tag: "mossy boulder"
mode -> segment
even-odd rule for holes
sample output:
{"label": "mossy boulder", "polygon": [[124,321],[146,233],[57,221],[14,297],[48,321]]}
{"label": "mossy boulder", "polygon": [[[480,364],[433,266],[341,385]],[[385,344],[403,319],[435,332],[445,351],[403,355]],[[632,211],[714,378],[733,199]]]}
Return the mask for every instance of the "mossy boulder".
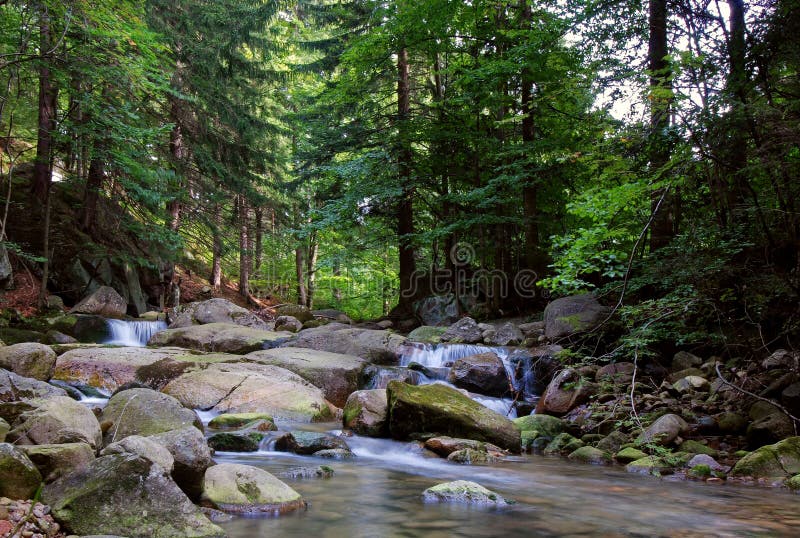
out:
{"label": "mossy boulder", "polygon": [[193,504],[172,480],[163,468],[144,458],[134,455],[110,455],[96,459],[86,467],[69,474],[50,484],[44,489],[43,500],[51,506],[53,514],[70,533],[82,535],[150,536],[161,538],[223,538],[225,533],[205,517],[199,508]]}
{"label": "mossy boulder", "polygon": [[257,432],[250,432],[230,433],[226,432],[212,435],[208,440],[209,446],[216,451],[241,452],[255,452],[259,450],[260,442],[264,439],[264,434]]}
{"label": "mossy boulder", "polygon": [[208,470],[204,478],[202,500],[203,504],[228,512],[246,514],[271,514],[276,515],[298,509],[305,506],[300,494],[268,472],[251,466],[235,464],[219,464]]}
{"label": "mossy boulder", "polygon": [[180,429],[161,433],[147,437],[167,449],[174,459],[174,465],[171,476],[184,492],[193,500],[198,498],[202,490],[202,483],[204,474],[208,468],[214,465],[209,447],[203,434],[196,427],[191,426]]}
{"label": "mossy boulder", "polygon": [[594,296],[588,294],[558,298],[548,304],[543,314],[545,325],[545,336],[550,339],[565,338],[592,329],[607,317],[609,309],[601,305]]}
{"label": "mossy boulder", "polygon": [[364,369],[368,365],[367,361],[355,356],[316,350],[306,348],[284,347],[282,348],[258,351],[245,356],[243,360],[263,364],[273,365],[292,371],[313,385],[323,390],[326,399],[338,407],[343,407],[351,393],[356,392],[364,380]]}
{"label": "mossy boulder", "polygon": [[746,435],[749,447],[752,448],[773,444],[781,440],[794,435],[795,431],[793,420],[781,412],[776,412],[757,419],[750,423],[747,428]]}
{"label": "mossy boulder", "polygon": [[578,462],[599,465],[607,465],[611,463],[611,456],[606,452],[597,448],[589,446],[584,446],[575,450],[568,455],[568,459]]}
{"label": "mossy boulder", "polygon": [[49,483],[71,472],[85,467],[95,459],[95,451],[87,443],[67,443],[63,444],[48,444],[24,446],[18,446],[38,468],[45,482]]}
{"label": "mossy boulder", "polygon": [[474,482],[461,480],[439,484],[431,487],[425,490],[422,495],[425,502],[439,502],[454,503],[492,507],[500,507],[508,504],[506,500],[500,495]]}
{"label": "mossy boulder", "polygon": [[66,391],[42,381],[23,377],[0,368],[0,417],[9,424],[13,424],[20,415],[26,411],[30,411],[35,407],[31,402],[35,400],[57,397],[67,397]]}
{"label": "mossy boulder", "polygon": [[30,330],[6,327],[0,327],[0,339],[7,347],[16,344],[33,342],[42,343],[46,340],[46,336],[44,333]]}
{"label": "mossy boulder", "polygon": [[503,450],[493,444],[469,439],[461,439],[444,436],[431,438],[425,441],[424,447],[442,457],[447,457],[454,452],[469,449],[469,450],[487,452],[497,457],[503,456]]}
{"label": "mossy boulder", "polygon": [[247,428],[263,421],[272,424],[274,430],[274,420],[272,416],[264,413],[227,413],[216,416],[208,422],[208,427],[213,429],[220,430],[240,429]]}
{"label": "mossy boulder", "polygon": [[152,336],[148,344],[155,347],[173,346],[210,352],[219,352],[243,355],[255,351],[271,347],[275,347],[286,341],[293,334],[286,332],[276,332],[242,326],[231,323],[211,323],[204,325],[195,325],[161,331]]}
{"label": "mossy boulder", "polygon": [[213,298],[208,300],[181,305],[177,310],[175,319],[169,327],[171,329],[188,327],[193,325],[216,324],[232,324],[262,330],[266,330],[270,327],[266,322],[248,310],[222,298]]}
{"label": "mossy boulder", "polygon": [[488,442],[515,453],[519,453],[521,446],[520,430],[509,419],[479,404],[455,389],[441,384],[414,386],[392,380],[387,387],[387,398],[389,405],[389,425],[390,435],[396,439],[410,439],[442,435]]}
{"label": "mossy boulder", "polygon": [[7,439],[16,443],[29,445],[36,444],[86,443],[94,449],[99,449],[102,443],[102,435],[99,423],[93,412],[85,406],[66,396],[59,396],[48,399],[31,400],[33,408],[22,413],[15,422],[15,426],[7,435]]}
{"label": "mossy boulder", "polygon": [[318,457],[327,459],[342,460],[348,460],[352,459],[356,457],[354,453],[351,450],[342,448],[338,448],[334,449],[326,449],[318,451],[312,454],[314,457]]}
{"label": "mossy boulder", "polygon": [[0,443],[0,497],[8,497],[12,499],[31,499],[42,481],[41,473],[34,464],[22,450],[8,443]]}
{"label": "mossy boulder", "polygon": [[451,462],[466,465],[487,465],[503,461],[494,454],[487,452],[489,451],[470,448],[462,448],[451,453],[447,456],[447,460]]}
{"label": "mossy boulder", "polygon": [[110,318],[123,318],[127,310],[127,301],[113,288],[109,286],[101,286],[92,292],[70,309],[69,314],[82,314],[95,315]]}
{"label": "mossy boulder", "polygon": [[617,453],[623,446],[629,442],[629,438],[627,434],[617,430],[615,430],[597,442],[596,447],[610,453]]}
{"label": "mossy boulder", "polygon": [[735,477],[746,477],[771,479],[788,477],[800,473],[800,437],[790,437],[772,445],[763,446],[752,452],[737,462],[730,474]]}
{"label": "mossy boulder", "polygon": [[322,450],[341,449],[345,449],[349,450],[347,443],[340,437],[325,433],[301,431],[291,431],[279,437],[275,441],[274,447],[276,451],[290,452],[303,455],[311,455]]}
{"label": "mossy boulder", "polygon": [[625,469],[627,472],[641,474],[646,474],[658,476],[672,472],[673,469],[671,465],[661,458],[654,456],[648,456],[636,460],[626,465]]}
{"label": "mossy boulder", "polygon": [[548,415],[539,414],[535,414],[517,418],[513,420],[514,425],[521,431],[538,431],[539,435],[553,438],[564,431],[566,427],[564,423],[560,418]]}
{"label": "mossy boulder", "polygon": [[149,436],[155,434],[181,429],[188,426],[195,426],[199,431],[203,430],[202,423],[195,412],[182,406],[178,400],[168,395],[147,388],[135,388],[120,392],[111,397],[100,418],[105,428],[104,443],[109,444],[131,435]]}
{"label": "mossy boulder", "polygon": [[5,419],[0,418],[0,443],[4,442],[6,437],[6,435],[10,430],[10,426],[7,421],[3,420]]}
{"label": "mossy boulder", "polygon": [[737,435],[742,433],[746,430],[748,423],[746,418],[739,413],[731,412],[724,412],[717,419],[718,427],[721,433]]}
{"label": "mossy boulder", "polygon": [[561,433],[556,436],[547,446],[544,450],[544,455],[567,455],[584,446],[583,442],[568,433]]}
{"label": "mossy boulder", "polygon": [[0,348],[0,367],[24,377],[45,381],[49,380],[53,375],[56,359],[56,354],[50,347],[39,343],[21,343]]}
{"label": "mossy boulder", "polygon": [[408,334],[408,340],[414,342],[437,344],[441,342],[441,337],[448,328],[424,325],[415,329]]}
{"label": "mossy boulder", "polygon": [[788,479],[785,483],[787,487],[793,491],[797,491],[800,490],[800,474],[798,474]]}
{"label": "mossy boulder", "polygon": [[686,440],[679,446],[679,450],[691,454],[702,454],[710,456],[715,458],[718,457],[719,453],[718,451],[712,448],[697,441],[693,440]]}
{"label": "mossy boulder", "polygon": [[172,381],[162,391],[176,398],[185,406],[194,409],[210,410],[222,413],[263,413],[282,420],[306,422],[318,422],[333,419],[336,409],[326,400],[322,391],[293,372],[276,366],[252,363],[211,364],[205,368],[187,373]]}
{"label": "mossy boulder", "polygon": [[636,443],[642,445],[652,443],[665,446],[671,443],[681,435],[686,434],[689,430],[689,426],[687,422],[678,415],[672,414],[666,414],[659,418],[654,422],[637,438]]}
{"label": "mossy boulder", "polygon": [[363,390],[354,392],[348,397],[343,410],[343,426],[357,434],[373,437],[387,437],[389,434],[387,417],[388,413],[388,403],[385,389],[377,389],[373,390]]}
{"label": "mossy boulder", "polygon": [[615,458],[619,463],[624,464],[630,463],[639,460],[646,458],[648,455],[644,452],[633,447],[626,447],[615,454]]}
{"label": "mossy boulder", "polygon": [[120,454],[125,455],[137,455],[151,461],[160,466],[170,474],[174,469],[175,460],[170,451],[161,444],[151,438],[135,435],[131,435],[117,442],[111,444],[104,448],[100,453],[101,456]]}

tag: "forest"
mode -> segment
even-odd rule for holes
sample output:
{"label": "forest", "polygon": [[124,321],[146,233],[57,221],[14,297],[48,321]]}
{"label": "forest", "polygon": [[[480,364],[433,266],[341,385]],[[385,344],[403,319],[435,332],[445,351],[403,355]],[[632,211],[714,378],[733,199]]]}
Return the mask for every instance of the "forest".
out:
{"label": "forest", "polygon": [[[455,294],[458,313],[487,317],[534,311],[550,297],[591,290],[618,304],[621,319],[638,341],[755,338],[758,345],[789,338],[797,331],[798,223],[798,12],[794,0],[672,2],[665,0],[449,1],[329,1],[227,0],[68,2],[2,1],[0,128],[3,132],[3,252],[36,273],[54,292],[63,291],[46,276],[58,237],[49,240],[48,199],[66,196],[84,250],[108,248],[107,223],[97,214],[113,204],[113,227],[146,242],[143,252],[116,251],[115,255],[143,268],[185,264],[208,279],[211,287],[234,281],[243,296],[342,309],[358,319],[414,314],[414,302],[432,294]],[[39,222],[37,233],[15,231],[14,205]]]}

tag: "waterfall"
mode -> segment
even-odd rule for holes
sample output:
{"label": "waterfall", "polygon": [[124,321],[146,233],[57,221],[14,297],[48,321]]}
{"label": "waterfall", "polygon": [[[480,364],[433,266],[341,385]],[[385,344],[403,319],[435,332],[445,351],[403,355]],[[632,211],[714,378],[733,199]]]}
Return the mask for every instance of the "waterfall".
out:
{"label": "waterfall", "polygon": [[103,344],[124,346],[129,347],[141,347],[145,346],[152,335],[167,328],[166,322],[162,321],[128,321],[112,319],[107,319],[106,322],[109,333],[109,337]]}

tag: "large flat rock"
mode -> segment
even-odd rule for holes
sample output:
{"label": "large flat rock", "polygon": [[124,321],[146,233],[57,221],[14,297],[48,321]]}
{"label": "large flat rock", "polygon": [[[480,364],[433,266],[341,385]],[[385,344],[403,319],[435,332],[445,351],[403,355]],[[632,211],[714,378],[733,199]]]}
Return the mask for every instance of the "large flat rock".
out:
{"label": "large flat rock", "polygon": [[254,352],[245,356],[243,360],[278,366],[294,372],[307,381],[323,390],[326,399],[338,407],[343,407],[349,395],[357,390],[363,381],[364,368],[369,364],[366,360],[355,356],[303,348],[286,347]]}
{"label": "large flat rock", "polygon": [[321,327],[303,330],[284,345],[288,346],[306,348],[359,357],[378,364],[397,364],[407,341],[406,337],[384,330],[377,330],[354,328],[338,323],[333,323]]}
{"label": "large flat rock", "polygon": [[293,336],[290,332],[277,332],[241,326],[231,323],[211,323],[202,325],[194,325],[161,331],[154,335],[147,344],[153,346],[173,346],[210,352],[218,352],[238,354],[245,354],[259,350],[279,346]]}

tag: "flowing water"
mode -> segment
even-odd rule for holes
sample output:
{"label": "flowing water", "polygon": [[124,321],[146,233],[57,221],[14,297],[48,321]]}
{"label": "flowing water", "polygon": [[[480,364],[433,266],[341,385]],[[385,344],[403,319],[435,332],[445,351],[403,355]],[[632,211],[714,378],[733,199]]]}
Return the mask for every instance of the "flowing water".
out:
{"label": "flowing water", "polygon": [[106,320],[109,333],[109,338],[100,344],[116,345],[130,347],[141,347],[145,346],[152,335],[167,328],[166,322],[162,321],[130,321],[111,319]]}
{"label": "flowing water", "polygon": [[[572,463],[560,458],[523,456],[492,467],[462,466],[426,454],[415,444],[387,440],[349,437],[347,441],[357,457],[350,461],[338,461],[267,451],[249,454],[219,453],[214,458],[219,462],[251,464],[277,475],[293,467],[327,465],[335,470],[332,479],[285,480],[309,502],[307,510],[273,518],[237,518],[222,525],[231,538],[262,536],[337,538],[372,537],[486,537],[509,536],[574,537],[711,537],[800,536],[800,518],[797,495],[784,491],[729,484],[677,482],[625,473],[621,467],[598,467]],[[425,503],[420,496],[423,490],[438,483],[458,479],[473,480],[517,502],[504,510]]]}

